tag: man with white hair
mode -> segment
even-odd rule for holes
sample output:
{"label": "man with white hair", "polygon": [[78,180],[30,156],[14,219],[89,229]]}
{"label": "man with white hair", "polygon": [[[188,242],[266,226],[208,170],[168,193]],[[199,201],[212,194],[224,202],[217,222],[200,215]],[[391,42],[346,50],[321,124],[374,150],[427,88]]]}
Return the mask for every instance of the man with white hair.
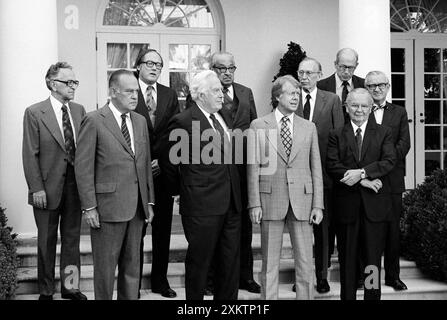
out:
{"label": "man with white hair", "polygon": [[[180,197],[180,211],[183,226],[188,245],[185,263],[186,273],[185,278],[186,300],[203,300],[208,271],[214,254],[217,259],[214,282],[214,300],[236,300],[238,295],[239,275],[241,213],[242,208],[241,201],[240,181],[237,166],[223,161],[231,149],[231,144],[228,126],[229,120],[225,114],[219,112],[222,107],[223,97],[222,86],[215,72],[208,70],[195,75],[190,84],[191,100],[186,110],[172,118],[168,131],[171,135],[179,133],[181,137],[188,135],[187,142],[171,142],[181,146],[179,155],[171,146],[170,161],[178,167],[178,177],[170,177],[174,185],[178,185]],[[174,156],[179,156],[179,163],[175,161]],[[199,131],[202,140],[195,136]],[[196,142],[200,147],[195,147]]]}

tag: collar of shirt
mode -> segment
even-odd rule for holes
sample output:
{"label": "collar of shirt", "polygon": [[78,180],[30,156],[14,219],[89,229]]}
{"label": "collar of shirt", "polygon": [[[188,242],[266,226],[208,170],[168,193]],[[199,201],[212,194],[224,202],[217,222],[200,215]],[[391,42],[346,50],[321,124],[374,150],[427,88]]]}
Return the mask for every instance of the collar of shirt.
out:
{"label": "collar of shirt", "polygon": [[[279,129],[281,129],[282,119],[285,115],[283,114],[276,108],[275,111],[275,116],[277,123]],[[291,113],[291,114],[286,117],[288,117],[290,121],[289,128],[290,131],[292,136],[293,136],[294,113]]]}
{"label": "collar of shirt", "polygon": [[[124,113],[127,115],[126,120],[126,125],[128,129],[130,135],[131,141],[131,148],[134,153],[135,153],[133,127],[131,119],[130,112],[126,112],[128,113]],[[121,131],[122,120],[121,116],[122,114],[113,104],[112,102],[109,102],[109,107],[117,123]]]}
{"label": "collar of shirt", "polygon": [[[52,106],[54,112],[56,116],[57,122],[62,134],[62,137],[64,137],[63,123],[62,116],[63,116],[62,109],[63,103],[58,100],[52,95],[50,95],[50,102]],[[71,125],[72,125],[75,145],[76,145],[76,138],[77,140],[76,134],[73,123],[73,120],[71,114],[71,110],[69,104],[70,103],[66,103],[67,108]]]}
{"label": "collar of shirt", "polygon": [[[340,88],[343,89],[343,81],[339,78],[338,74],[335,74],[336,84],[336,88]],[[348,88],[348,92],[352,87],[353,89],[352,76],[350,80],[348,80],[349,87]]]}
{"label": "collar of shirt", "polygon": [[351,125],[353,129],[354,133],[354,137],[356,134],[356,132],[358,128],[362,129],[361,130],[361,134],[362,138],[362,141],[365,133],[365,132],[368,121],[369,120],[365,121],[359,128],[358,126],[351,121]]}
{"label": "collar of shirt", "polygon": [[[373,104],[373,111],[376,107],[380,107],[383,111],[383,109],[386,105],[387,102],[385,100],[383,103],[379,105],[375,104]],[[375,110],[376,111],[379,109]]]}
{"label": "collar of shirt", "polygon": [[302,102],[303,107],[306,102],[307,96],[309,94],[311,97],[309,104],[310,102],[310,112],[309,121],[312,121],[313,117],[314,110],[316,99],[317,92],[317,88],[316,86],[313,90],[308,93],[305,92],[303,89],[301,90]]}
{"label": "collar of shirt", "polygon": [[233,100],[234,100],[234,89],[232,84],[231,86],[230,86],[226,89],[228,89],[227,95]]}
{"label": "collar of shirt", "polygon": [[[230,139],[228,128],[226,124],[221,115],[217,112],[214,113],[215,117],[224,129],[225,132]],[[212,115],[196,103],[199,109],[200,109],[207,119],[212,128],[217,131],[217,130],[214,126],[213,122],[210,118],[210,115]]]}
{"label": "collar of shirt", "polygon": [[[149,86],[149,85],[145,83],[145,82],[140,79],[138,79],[142,94],[146,100],[146,95],[147,89]],[[154,84],[150,85],[151,86],[152,86],[154,90],[153,89],[152,94],[153,96],[155,101],[157,101],[157,86],[155,82]]]}

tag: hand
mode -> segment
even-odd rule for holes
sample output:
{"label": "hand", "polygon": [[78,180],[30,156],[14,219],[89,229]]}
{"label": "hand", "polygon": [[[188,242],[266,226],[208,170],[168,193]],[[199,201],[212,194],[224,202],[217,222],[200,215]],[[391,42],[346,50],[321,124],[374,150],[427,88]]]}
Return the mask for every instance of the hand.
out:
{"label": "hand", "polygon": [[99,229],[100,227],[99,216],[98,212],[96,208],[93,209],[88,211],[83,214],[83,217],[86,222],[91,228],[95,229]]}
{"label": "hand", "polygon": [[158,163],[158,159],[156,159],[151,162],[152,170],[153,177],[154,177],[158,176],[161,172],[161,170]]}
{"label": "hand", "polygon": [[368,188],[372,190],[377,193],[382,187],[383,186],[381,180],[379,179],[372,180],[366,179],[364,179],[360,181],[361,186]]}
{"label": "hand", "polygon": [[256,207],[254,208],[250,208],[249,211],[250,218],[252,222],[252,223],[256,224],[260,224],[262,219],[262,208],[260,207]]}
{"label": "hand", "polygon": [[174,196],[174,200],[177,205],[181,204],[180,203],[180,196]]}
{"label": "hand", "polygon": [[343,178],[339,181],[349,186],[352,186],[361,180],[361,174],[362,170],[360,169],[352,169],[346,171]]}
{"label": "hand", "polygon": [[318,208],[313,208],[311,212],[310,218],[309,220],[309,224],[314,224],[319,225],[323,218],[323,213],[322,209]]}
{"label": "hand", "polygon": [[148,219],[145,220],[146,223],[151,223],[154,217],[153,206],[154,205],[148,204],[148,211],[149,215]]}
{"label": "hand", "polygon": [[47,201],[46,192],[43,190],[33,193],[33,202],[34,206],[40,209],[46,209],[47,205]]}

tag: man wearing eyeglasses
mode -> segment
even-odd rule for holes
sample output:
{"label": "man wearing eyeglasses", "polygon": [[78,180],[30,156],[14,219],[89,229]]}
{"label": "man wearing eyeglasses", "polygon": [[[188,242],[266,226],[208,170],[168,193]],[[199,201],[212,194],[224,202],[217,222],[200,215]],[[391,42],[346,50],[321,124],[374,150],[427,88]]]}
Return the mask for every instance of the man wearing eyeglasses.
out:
{"label": "man wearing eyeglasses", "polygon": [[[257,118],[257,113],[253,94],[251,89],[238,83],[234,82],[234,75],[237,68],[235,64],[234,56],[230,53],[226,52],[216,52],[211,57],[211,64],[212,68],[217,75],[223,87],[224,99],[222,108],[222,112],[226,113],[231,121],[229,125],[232,130],[239,129],[243,132],[249,128],[251,122]],[[244,141],[243,153],[244,161],[238,167],[241,184],[241,195],[243,203],[243,209],[241,221],[240,258],[240,277],[239,288],[254,293],[260,293],[260,288],[259,284],[255,282],[253,275],[253,256],[251,244],[252,240],[252,224],[250,220],[247,208],[247,191],[246,168],[246,145]],[[215,263],[213,265],[208,276],[208,285],[206,289],[206,294],[211,296],[213,289],[212,280]]]}
{"label": "man wearing eyeglasses", "polygon": [[343,113],[340,101],[336,94],[326,91],[317,88],[317,81],[320,79],[322,72],[321,64],[315,59],[307,57],[300,62],[297,72],[301,87],[300,101],[296,112],[299,116],[314,123],[317,129],[320,155],[323,171],[324,193],[324,217],[322,223],[313,226],[315,242],[315,265],[317,292],[322,293],[326,293],[330,291],[330,287],[327,278],[327,271],[329,262],[328,245],[328,227],[332,217],[332,187],[333,183],[326,171],[325,165],[327,148],[327,143],[330,130],[343,127],[344,123]]}
{"label": "man wearing eyeglasses", "polygon": [[55,292],[55,281],[54,276],[58,230],[60,226],[61,242],[60,271],[62,299],[83,300],[88,299],[79,291],[80,269],[80,253],[79,249],[81,222],[81,207],[75,178],[74,167],[75,150],[77,146],[79,129],[85,113],[83,106],[73,102],[75,91],[79,84],[70,65],[65,62],[59,62],[50,67],[45,77],[47,88],[52,92],[49,98],[26,109],[23,124],[23,147],[22,151],[24,171],[29,190],[29,204],[33,206],[34,215],[38,231],[38,272],[39,300],[52,300]]}
{"label": "man wearing eyeglasses", "polygon": [[372,96],[374,101],[373,115],[370,119],[380,124],[391,128],[392,132],[393,140],[396,151],[397,161],[389,176],[393,209],[387,222],[385,247],[384,256],[385,280],[385,285],[393,287],[397,291],[406,290],[407,286],[400,280],[399,254],[400,232],[399,220],[403,210],[402,203],[402,194],[405,190],[405,158],[410,148],[410,138],[407,113],[404,107],[387,102],[386,99],[390,86],[388,78],[382,71],[370,71],[365,78],[365,86]]}
{"label": "man wearing eyeglasses", "polygon": [[[135,65],[137,70],[135,74],[139,82],[138,103],[135,111],[146,118],[148,131],[150,136],[153,173],[154,177],[155,195],[154,218],[152,222],[152,254],[151,287],[152,291],[168,298],[173,298],[178,295],[170,287],[167,277],[173,208],[172,187],[168,182],[166,174],[168,170],[173,170],[169,160],[169,153],[167,149],[169,133],[168,128],[169,121],[175,114],[179,113],[178,97],[175,91],[157,82],[160,76],[163,66],[163,59],[157,51],[152,49],[145,49],[139,52]],[[144,230],[141,246],[141,279],[143,269],[144,251]]]}
{"label": "man wearing eyeglasses", "polygon": [[[369,118],[373,105],[373,99],[367,90],[363,88],[357,88],[349,93],[346,100],[350,121],[342,128],[331,130],[329,137],[326,162],[327,170],[334,182],[334,216],[337,228],[337,249],[339,254],[340,270],[341,300],[356,300],[357,282],[361,275],[365,279],[364,294],[364,300],[379,300],[381,296],[380,276],[381,260],[385,238],[386,222],[391,210],[391,191],[389,175],[396,162],[396,158],[392,136],[391,129],[385,126],[378,125]],[[358,261],[361,254],[365,265],[362,274],[358,275]]]}
{"label": "man wearing eyeglasses", "polygon": [[334,63],[336,72],[333,75],[318,82],[317,86],[322,90],[332,92],[337,94],[342,102],[345,121],[349,121],[349,116],[345,107],[345,101],[348,93],[355,88],[364,88],[364,79],[354,75],[354,73],[358,65],[358,55],[356,51],[350,48],[343,48],[337,52],[336,59]]}

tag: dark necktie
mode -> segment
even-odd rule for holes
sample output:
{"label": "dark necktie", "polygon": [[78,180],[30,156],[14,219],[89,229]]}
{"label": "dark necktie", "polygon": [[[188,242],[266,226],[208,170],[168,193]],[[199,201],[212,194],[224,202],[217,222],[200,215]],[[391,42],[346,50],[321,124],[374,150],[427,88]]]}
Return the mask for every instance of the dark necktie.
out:
{"label": "dark necktie", "polygon": [[358,159],[360,162],[361,158],[362,142],[362,136],[361,134],[362,130],[359,126],[356,131],[356,136],[355,136],[358,152]]}
{"label": "dark necktie", "polygon": [[233,101],[229,95],[229,93],[228,95],[229,89],[227,88],[223,88],[224,97],[224,101],[223,104],[226,109],[231,110],[233,106]]}
{"label": "dark necktie", "polygon": [[68,112],[66,104],[61,107],[63,113],[62,116],[62,120],[64,137],[65,145],[65,149],[68,156],[68,162],[72,165],[74,164],[75,148],[73,131]]}
{"label": "dark necktie", "polygon": [[288,123],[289,125],[290,119],[286,116],[284,116],[281,120],[281,129],[280,133],[283,146],[288,157],[290,156],[292,144],[291,132]]}
{"label": "dark necktie", "polygon": [[309,120],[310,116],[310,101],[311,97],[310,94],[307,94],[306,98],[306,102],[304,106],[303,115],[304,119]]}
{"label": "dark necktie", "polygon": [[374,112],[381,109],[385,110],[387,109],[387,105],[385,104],[380,106],[375,104],[374,104],[373,108],[373,112]]}
{"label": "dark necktie", "polygon": [[150,119],[153,126],[155,125],[155,114],[157,105],[153,96],[153,93],[154,89],[152,86],[148,86],[146,92],[146,102]]}
{"label": "dark necktie", "polygon": [[121,117],[122,118],[121,131],[130,149],[132,150],[131,139],[128,128],[126,122],[127,115],[126,114],[122,114]]}
{"label": "dark necktie", "polygon": [[217,119],[214,114],[210,114],[210,119],[212,120],[214,128],[218,131],[221,137],[221,144],[223,145],[227,138],[226,139],[226,134],[224,129],[221,125]]}
{"label": "dark necktie", "polygon": [[348,89],[349,83],[348,81],[343,81],[342,86],[343,86],[342,93],[342,105],[344,105],[348,94],[349,93]]}

